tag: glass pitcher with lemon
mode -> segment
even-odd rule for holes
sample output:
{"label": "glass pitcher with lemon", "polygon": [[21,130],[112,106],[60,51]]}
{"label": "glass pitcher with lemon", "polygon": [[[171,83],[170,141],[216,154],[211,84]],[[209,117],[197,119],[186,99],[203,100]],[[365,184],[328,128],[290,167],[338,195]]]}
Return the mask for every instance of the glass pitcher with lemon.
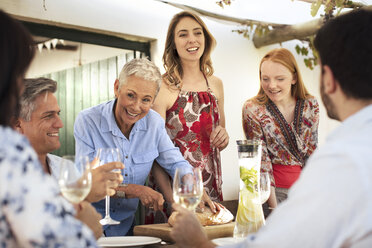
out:
{"label": "glass pitcher with lemon", "polygon": [[261,140],[237,140],[239,159],[240,181],[240,185],[239,202],[234,231],[234,238],[244,238],[250,233],[256,232],[264,223],[264,217],[261,203],[260,190],[260,171],[262,147]]}

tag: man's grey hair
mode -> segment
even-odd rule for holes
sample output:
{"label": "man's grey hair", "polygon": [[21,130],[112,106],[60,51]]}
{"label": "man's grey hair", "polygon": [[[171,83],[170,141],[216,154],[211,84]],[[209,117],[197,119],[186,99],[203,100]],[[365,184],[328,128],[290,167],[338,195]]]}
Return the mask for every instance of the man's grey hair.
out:
{"label": "man's grey hair", "polygon": [[47,78],[39,77],[41,78],[25,79],[24,82],[24,91],[21,97],[20,104],[20,113],[19,117],[25,120],[26,121],[30,121],[32,112],[34,111],[36,106],[35,101],[37,97],[46,92],[55,93],[57,89],[57,82],[51,79]]}
{"label": "man's grey hair", "polygon": [[122,85],[126,84],[127,82],[128,77],[134,75],[138,77],[142,78],[147,81],[153,82],[157,84],[157,90],[155,96],[156,96],[159,91],[162,80],[161,74],[159,68],[152,62],[145,58],[139,58],[137,59],[133,59],[124,65],[119,75],[119,89],[120,89]]}

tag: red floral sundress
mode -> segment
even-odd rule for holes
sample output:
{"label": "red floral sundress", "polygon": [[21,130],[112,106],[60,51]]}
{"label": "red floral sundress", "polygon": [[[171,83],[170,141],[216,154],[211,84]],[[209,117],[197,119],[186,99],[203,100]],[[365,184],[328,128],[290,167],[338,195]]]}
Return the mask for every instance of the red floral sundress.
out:
{"label": "red floral sundress", "polygon": [[[217,103],[217,99],[209,87],[207,81],[208,90],[199,92],[183,91],[181,90],[176,101],[173,105],[166,113],[166,129],[168,134],[173,142],[180,150],[184,157],[192,166],[202,168],[202,175],[205,189],[212,200],[218,202],[223,200],[222,191],[221,165],[220,158],[220,153],[218,149],[211,147],[210,140],[210,135],[213,129],[219,125],[220,116]],[[145,207],[145,224],[166,223],[171,210],[169,206],[165,203],[163,211],[154,211]],[[153,176],[150,174],[148,186],[155,190],[159,191],[157,186],[154,182]]]}
{"label": "red floral sundress", "polygon": [[219,201],[223,201],[220,155],[219,150],[211,147],[210,140],[210,135],[213,129],[218,126],[220,117],[217,103],[217,99],[208,86],[208,90],[199,92],[181,91],[173,106],[166,112],[166,127],[168,134],[173,142],[180,150],[184,157],[192,166],[201,168],[203,177],[204,187],[212,200]]}

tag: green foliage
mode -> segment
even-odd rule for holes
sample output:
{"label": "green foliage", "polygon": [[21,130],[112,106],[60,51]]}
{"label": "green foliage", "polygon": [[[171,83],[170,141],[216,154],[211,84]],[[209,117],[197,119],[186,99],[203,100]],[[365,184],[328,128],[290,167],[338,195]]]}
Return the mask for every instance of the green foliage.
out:
{"label": "green foliage", "polygon": [[[302,46],[296,45],[295,49],[296,49],[297,54],[301,55],[305,57],[304,60],[305,66],[312,70],[318,63],[318,54],[313,44],[314,36],[311,36],[308,41],[306,41],[308,45],[306,46]],[[312,53],[310,54],[309,55],[309,51],[310,49]]]}
{"label": "green foliage", "polygon": [[232,30],[232,31],[244,36],[245,38],[250,39],[251,35],[253,34],[257,34],[258,36],[262,36],[266,35],[270,32],[271,28],[271,26],[267,25],[260,25],[252,24],[252,23],[248,25],[245,25],[245,27],[241,29]]}
{"label": "green foliage", "polygon": [[[311,14],[313,17],[316,16],[322,4],[324,5],[324,14],[323,14],[325,21],[333,17],[334,10],[338,10],[336,14],[337,16],[344,7],[353,7],[354,3],[349,0],[317,0],[311,4]],[[297,45],[296,48],[296,52],[300,55],[305,57],[304,60],[305,65],[309,68],[312,69],[317,65],[318,61],[318,56],[313,44],[314,35],[303,40],[302,41],[308,45],[301,46]],[[253,35],[263,36],[267,35],[272,29],[272,27],[264,24],[252,23],[248,25],[241,29],[233,30],[231,31],[242,35],[249,40]],[[231,0],[223,0],[215,2],[220,6],[224,8],[224,5],[231,5]],[[311,53],[308,52],[311,50]]]}
{"label": "green foliage", "polygon": [[308,48],[306,47],[301,47],[298,45],[297,44],[295,48],[297,53],[302,55],[307,56],[308,54]]}
{"label": "green foliage", "polygon": [[352,7],[353,3],[352,1],[346,0],[316,0],[318,1],[312,3],[311,6],[311,14],[314,18],[318,12],[320,7],[324,2],[324,15],[327,16],[333,16],[334,11],[337,10],[337,11],[336,15],[340,15],[339,14],[344,7]]}
{"label": "green foliage", "polygon": [[324,3],[325,8],[324,6],[324,12],[329,15],[331,15],[332,14],[335,7],[335,1],[337,0],[326,0],[325,5]]}
{"label": "green foliage", "polygon": [[[321,5],[324,4],[324,13],[323,15],[326,22],[328,20],[334,16],[334,12],[336,9],[336,16],[340,14],[341,10],[345,7],[353,7],[353,2],[349,0],[318,0],[311,4],[311,14],[314,18],[318,12]],[[296,46],[296,52],[301,55],[305,56],[304,61],[305,65],[309,68],[312,69],[317,65],[318,61],[318,54],[313,44],[314,36],[311,36],[307,42],[309,46],[305,47]],[[312,56],[308,56],[308,52],[310,49],[312,52]]]}
{"label": "green foliage", "polygon": [[243,35],[244,38],[250,39],[250,31],[247,29],[239,29],[235,30],[232,30],[232,32],[235,32],[239,34]]}
{"label": "green foliage", "polygon": [[346,1],[345,5],[350,7],[354,4],[353,3],[352,1]]}

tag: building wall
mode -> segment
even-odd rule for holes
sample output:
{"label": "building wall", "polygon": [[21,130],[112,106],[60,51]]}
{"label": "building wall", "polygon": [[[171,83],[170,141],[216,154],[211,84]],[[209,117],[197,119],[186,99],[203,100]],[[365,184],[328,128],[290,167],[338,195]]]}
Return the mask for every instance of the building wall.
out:
{"label": "building wall", "polygon": [[[75,45],[79,48],[75,51],[56,50],[54,49],[48,50],[44,47],[41,52],[37,50],[35,57],[27,73],[26,77],[34,77],[71,68],[79,66],[79,62],[83,65],[100,60],[107,59],[122,54],[129,53],[133,53],[131,51],[115,48],[100,46],[89,44],[85,44],[73,43]],[[67,40],[65,43],[68,44]]]}
{"label": "building wall", "polygon": [[[167,28],[170,20],[174,14],[180,12],[179,9],[151,0],[112,0],[108,1],[102,0],[81,0],[77,1],[71,0],[45,0],[47,11],[43,10],[42,1],[26,0],[0,0],[0,7],[9,13],[16,15],[69,24],[144,37],[154,41],[151,44],[151,56],[153,61],[164,71],[161,60]],[[217,40],[217,46],[212,56],[216,76],[220,77],[224,83],[226,126],[230,136],[230,144],[222,153],[223,192],[225,200],[237,199],[239,186],[239,174],[237,160],[236,140],[244,138],[241,122],[241,109],[244,101],[257,93],[259,84],[258,67],[260,60],[267,51],[280,46],[279,44],[256,49],[252,42],[235,33],[230,32],[237,26],[222,23],[209,19],[203,18],[210,30]],[[292,41],[280,44],[294,53],[300,66],[301,72],[308,90],[319,99],[319,67],[310,70],[304,66],[301,57],[297,56],[294,48],[298,41]],[[320,114],[319,141],[321,146],[326,136],[338,123],[329,120],[321,104]]]}

